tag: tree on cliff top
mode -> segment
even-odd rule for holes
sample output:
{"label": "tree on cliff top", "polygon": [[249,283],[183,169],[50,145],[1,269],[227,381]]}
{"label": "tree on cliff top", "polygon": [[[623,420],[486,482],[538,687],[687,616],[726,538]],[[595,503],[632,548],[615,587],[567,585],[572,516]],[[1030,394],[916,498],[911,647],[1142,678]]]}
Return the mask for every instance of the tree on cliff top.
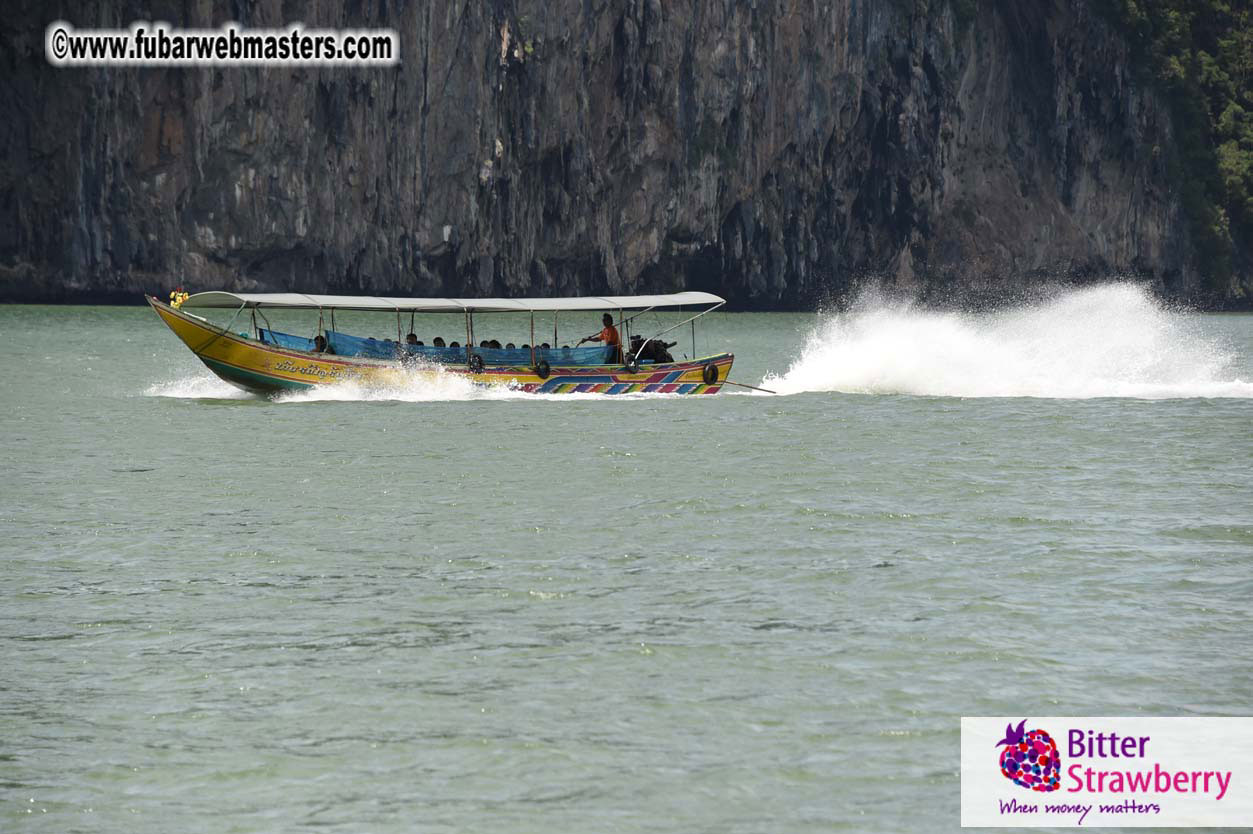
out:
{"label": "tree on cliff top", "polygon": [[1104,0],[1102,5],[1124,30],[1136,56],[1168,93],[1173,111],[1179,155],[1176,177],[1190,221],[1202,268],[1208,273],[1211,289],[1220,290],[1231,278],[1233,253],[1253,241],[1253,12],[1242,3],[1223,0]]}

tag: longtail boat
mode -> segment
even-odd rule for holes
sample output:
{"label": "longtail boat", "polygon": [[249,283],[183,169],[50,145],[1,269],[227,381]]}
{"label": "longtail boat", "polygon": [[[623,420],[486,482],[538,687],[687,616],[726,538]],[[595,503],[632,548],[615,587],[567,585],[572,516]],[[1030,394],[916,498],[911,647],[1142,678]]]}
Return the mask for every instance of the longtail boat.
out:
{"label": "longtail boat", "polygon": [[[148,295],[149,304],[176,335],[217,377],[246,390],[263,394],[347,382],[383,386],[403,385],[420,375],[448,373],[464,376],[474,383],[536,393],[638,393],[713,394],[725,384],[735,356],[726,352],[695,359],[695,321],[726,303],[718,296],[702,292],[655,295],[512,299],[408,298],[210,291],[193,294],[173,292],[170,304]],[[621,346],[557,347],[557,314],[572,311],[609,313]],[[475,314],[505,313],[530,314],[530,341],[519,347],[475,344]],[[416,313],[449,313],[464,319],[465,344],[427,345],[401,334],[403,318],[408,315],[411,333]],[[352,335],[335,329],[334,312],[348,310],[395,314],[396,341]],[[278,309],[317,310],[317,326],[309,336],[280,332],[271,327],[264,311]],[[705,309],[649,335],[631,332],[645,312],[686,306]],[[673,360],[663,336],[688,324],[692,327],[693,359]],[[535,314],[552,314],[553,342],[537,345]],[[217,326],[189,309],[234,309],[229,323]],[[238,329],[246,312],[248,329]]]}

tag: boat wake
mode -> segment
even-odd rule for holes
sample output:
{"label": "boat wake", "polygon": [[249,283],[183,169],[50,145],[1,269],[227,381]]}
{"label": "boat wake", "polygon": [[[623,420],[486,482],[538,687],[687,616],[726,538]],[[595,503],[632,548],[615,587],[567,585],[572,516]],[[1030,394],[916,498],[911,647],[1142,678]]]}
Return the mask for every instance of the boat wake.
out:
{"label": "boat wake", "polygon": [[252,395],[223,381],[206,370],[189,376],[152,384],[143,392],[147,396],[186,399],[251,399]]}
{"label": "boat wake", "polygon": [[[269,398],[273,403],[290,404],[325,402],[426,402],[517,399],[532,402],[552,401],[563,402],[574,400],[607,401],[645,398],[655,400],[682,396],[677,394],[621,394],[612,396],[593,393],[535,394],[500,386],[485,387],[473,384],[462,375],[443,372],[437,365],[424,366],[401,382],[389,385],[365,384],[346,382],[277,394]],[[258,395],[240,390],[205,371],[183,378],[152,384],[144,393],[149,396],[189,399],[264,399]]]}
{"label": "boat wake", "polygon": [[427,402],[496,399],[527,396],[521,392],[512,391],[506,388],[487,388],[475,385],[461,375],[443,372],[431,366],[395,384],[363,384],[349,381],[330,385],[321,385],[308,389],[275,395],[272,399],[278,403],[343,402],[354,401]]}
{"label": "boat wake", "polygon": [[569,402],[573,400],[604,402],[638,399],[679,398],[679,394],[634,393],[611,395],[600,393],[531,393],[502,386],[482,386],[473,384],[460,375],[444,373],[424,373],[402,383],[393,385],[366,385],[350,382],[318,386],[314,388],[275,395],[272,400],[277,403],[349,402],[354,401],[399,402],[492,401],[518,400],[528,402]]}
{"label": "boat wake", "polygon": [[1046,301],[1000,312],[973,314],[936,312],[867,295],[848,312],[823,317],[786,374],[765,377],[761,386],[786,394],[806,392],[901,393],[928,396],[1077,398],[1118,397],[1155,399],[1228,397],[1253,398],[1253,375],[1240,361],[1236,351],[1205,330],[1201,317],[1165,307],[1139,285],[1115,283],[1061,293]]}

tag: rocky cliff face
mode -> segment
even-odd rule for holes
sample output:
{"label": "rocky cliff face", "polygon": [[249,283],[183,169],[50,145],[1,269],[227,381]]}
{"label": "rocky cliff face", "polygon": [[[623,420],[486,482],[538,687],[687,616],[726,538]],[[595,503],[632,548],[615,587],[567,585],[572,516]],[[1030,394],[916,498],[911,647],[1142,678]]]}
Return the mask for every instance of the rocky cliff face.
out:
{"label": "rocky cliff face", "polygon": [[[122,297],[186,287],[442,295],[555,294],[711,289],[746,307],[801,306],[843,294],[853,282],[871,276],[933,298],[1014,292],[1043,277],[1142,274],[1168,294],[1196,297],[1201,281],[1167,172],[1173,149],[1168,111],[1130,66],[1125,45],[1079,0],[625,0],[601,5],[578,0],[270,1],[193,2],[123,3],[92,11],[27,2],[0,21],[4,66],[0,230],[0,295],[10,298]],[[135,20],[164,20],[186,27],[215,27],[233,19],[247,26],[390,27],[400,35],[401,64],[383,68],[53,68],[43,58],[44,26],[59,17],[79,27],[123,27]]]}

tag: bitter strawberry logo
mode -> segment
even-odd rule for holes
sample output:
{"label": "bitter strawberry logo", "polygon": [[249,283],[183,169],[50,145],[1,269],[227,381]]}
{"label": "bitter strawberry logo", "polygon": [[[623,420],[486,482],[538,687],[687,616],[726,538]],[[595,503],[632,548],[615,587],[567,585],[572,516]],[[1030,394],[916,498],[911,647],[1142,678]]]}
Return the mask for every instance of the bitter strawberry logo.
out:
{"label": "bitter strawberry logo", "polygon": [[1041,729],[1024,730],[1026,723],[1026,718],[1015,729],[1012,724],[1007,724],[1005,737],[996,746],[1007,745],[1000,753],[999,762],[1002,774],[1016,784],[1036,792],[1051,792],[1059,789],[1060,760],[1057,746],[1049,734]]}

